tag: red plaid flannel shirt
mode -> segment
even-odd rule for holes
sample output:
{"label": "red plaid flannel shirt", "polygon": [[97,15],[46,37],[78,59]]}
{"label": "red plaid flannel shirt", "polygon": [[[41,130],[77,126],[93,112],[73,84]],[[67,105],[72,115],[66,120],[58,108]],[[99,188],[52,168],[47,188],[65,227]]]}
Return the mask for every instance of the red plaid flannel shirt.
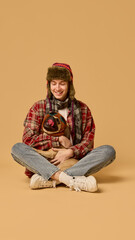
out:
{"label": "red plaid flannel shirt", "polygon": [[[26,144],[32,147],[42,150],[46,150],[52,147],[60,147],[59,138],[57,137],[50,136],[45,133],[42,132],[41,127],[42,122],[45,114],[46,102],[45,100],[41,100],[37,102],[30,108],[30,109],[28,113],[24,122],[24,131],[22,141]],[[80,159],[93,149],[94,145],[94,141],[95,127],[94,121],[92,117],[91,112],[87,105],[80,101],[79,101],[81,109],[82,117],[82,139],[80,143],[70,147],[73,150],[74,154],[74,158],[79,159]],[[67,121],[72,134],[72,115],[70,111],[68,113]]]}

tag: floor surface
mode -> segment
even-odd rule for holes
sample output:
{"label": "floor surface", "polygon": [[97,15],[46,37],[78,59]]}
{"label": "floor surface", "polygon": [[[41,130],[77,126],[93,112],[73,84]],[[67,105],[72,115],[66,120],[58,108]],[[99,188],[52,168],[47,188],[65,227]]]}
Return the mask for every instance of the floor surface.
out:
{"label": "floor surface", "polygon": [[47,236],[50,239],[83,239],[88,238],[93,240],[102,239],[106,240],[119,239],[125,240],[128,239],[135,239],[134,227],[135,205],[134,183],[135,177],[133,166],[127,165],[126,163],[120,164],[119,159],[95,175],[98,181],[99,189],[97,193],[93,193],[70,191],[67,187],[61,186],[54,189],[30,190],[29,185],[29,179],[23,174],[24,168],[19,165],[10,158],[8,165],[2,165],[0,174],[1,180],[1,193],[0,204],[1,208],[0,239],[4,240],[41,239],[46,239]]}

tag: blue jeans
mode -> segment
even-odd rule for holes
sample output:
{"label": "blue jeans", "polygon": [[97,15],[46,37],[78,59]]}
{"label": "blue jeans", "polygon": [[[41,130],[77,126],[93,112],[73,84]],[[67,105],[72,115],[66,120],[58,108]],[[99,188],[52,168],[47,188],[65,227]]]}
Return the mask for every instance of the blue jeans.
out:
{"label": "blue jeans", "polygon": [[[17,161],[20,164],[25,167],[29,170],[34,173],[37,173],[47,180],[55,173],[60,170],[58,167],[50,163],[46,158],[42,156],[38,153],[31,147],[23,143],[17,143],[12,147],[11,154],[16,162]],[[63,171],[67,174],[71,176],[86,176],[94,173],[98,171],[112,162],[115,158],[115,151],[113,147],[109,145],[104,145],[94,149],[90,152],[73,166]]]}

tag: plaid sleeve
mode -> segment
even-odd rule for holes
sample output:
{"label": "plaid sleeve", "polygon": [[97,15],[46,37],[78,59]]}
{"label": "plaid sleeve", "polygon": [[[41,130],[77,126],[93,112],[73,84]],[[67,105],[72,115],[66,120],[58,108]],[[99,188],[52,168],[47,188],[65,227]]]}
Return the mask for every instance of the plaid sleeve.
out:
{"label": "plaid sleeve", "polygon": [[41,126],[43,119],[44,115],[43,112],[44,106],[44,102],[42,101],[43,102],[38,102],[33,105],[33,106],[29,111],[24,122],[24,130],[22,140],[24,143],[32,147],[42,150],[48,149],[52,147],[58,147],[60,146],[59,142],[59,138],[57,137],[50,136],[45,133],[44,134],[41,130]]}
{"label": "plaid sleeve", "polygon": [[85,105],[84,104],[81,108],[82,114],[82,126],[83,134],[82,139],[80,143],[73,146],[70,148],[72,149],[74,153],[74,157],[77,159],[81,159],[83,157],[90,151],[94,148],[94,141],[95,129],[95,125],[90,109]]}

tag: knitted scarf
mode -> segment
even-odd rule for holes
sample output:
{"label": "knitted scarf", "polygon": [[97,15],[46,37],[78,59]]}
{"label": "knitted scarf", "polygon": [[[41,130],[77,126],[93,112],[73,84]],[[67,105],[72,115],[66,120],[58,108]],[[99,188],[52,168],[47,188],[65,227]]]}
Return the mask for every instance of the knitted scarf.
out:
{"label": "knitted scarf", "polygon": [[82,136],[82,130],[81,132],[82,126],[82,121],[81,110],[79,102],[74,98],[75,99],[71,101],[68,97],[65,101],[60,101],[53,97],[52,99],[51,99],[47,97],[46,100],[46,114],[47,114],[51,111],[58,112],[59,109],[63,109],[67,107],[71,112],[72,114],[72,132],[71,134],[73,138],[73,144],[77,144],[81,142]]}

